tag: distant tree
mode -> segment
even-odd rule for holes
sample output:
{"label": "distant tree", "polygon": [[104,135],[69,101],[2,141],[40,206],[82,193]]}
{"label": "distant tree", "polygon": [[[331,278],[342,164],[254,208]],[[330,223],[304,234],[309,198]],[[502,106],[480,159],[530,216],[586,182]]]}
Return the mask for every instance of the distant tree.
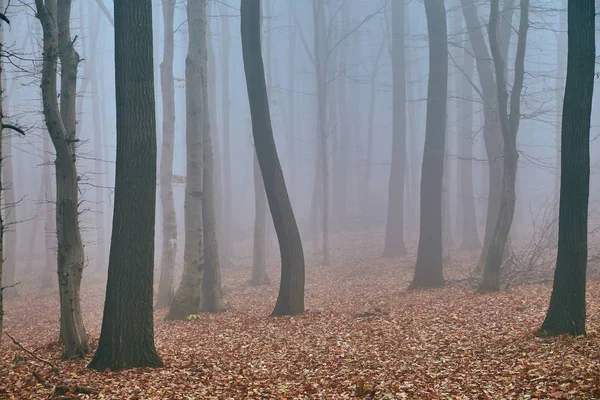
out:
{"label": "distant tree", "polygon": [[[84,252],[79,223],[79,199],[78,176],[76,164],[76,96],[77,70],[80,59],[74,47],[74,40],[70,34],[71,0],[35,0],[37,16],[41,23],[43,32],[43,56],[41,85],[43,108],[46,126],[56,152],[55,170],[57,193],[56,199],[57,261],[61,316],[60,329],[60,339],[64,345],[63,358],[83,357],[89,350],[88,337],[83,324],[80,301],[80,287],[84,263]],[[60,76],[60,107],[57,87],[57,72],[59,58],[61,63]]]}
{"label": "distant tree", "polygon": [[175,208],[172,182],[175,133],[175,102],[173,68],[174,46],[174,15],[176,0],[163,0],[162,5],[164,24],[164,41],[163,60],[160,66],[161,89],[163,110],[161,155],[160,166],[160,197],[162,209],[162,225],[163,237],[159,284],[156,306],[160,307],[169,305],[173,299],[174,293],[173,283],[174,277],[174,266],[177,249],[177,218]]}
{"label": "distant tree", "polygon": [[529,0],[520,0],[520,20],[518,32],[518,40],[514,68],[514,80],[510,96],[510,103],[507,88],[505,58],[502,53],[501,41],[498,37],[499,9],[499,0],[492,0],[491,4],[489,30],[488,28],[490,46],[495,72],[498,102],[498,111],[503,141],[503,174],[500,207],[496,224],[489,246],[483,272],[483,278],[478,288],[479,292],[494,291],[499,290],[499,276],[506,245],[514,215],[516,199],[515,187],[517,172],[518,153],[516,140],[521,116],[520,108],[521,100],[521,92],[523,87],[525,55],[529,22]]}
{"label": "distant tree", "polygon": [[183,274],[166,318],[170,320],[185,320],[189,314],[197,314],[200,310],[202,299],[202,284],[204,265],[204,237],[202,211],[204,198],[203,189],[203,147],[205,123],[204,119],[209,117],[206,112],[209,106],[204,104],[205,98],[203,85],[206,81],[207,72],[206,67],[207,54],[206,39],[206,1],[187,2],[188,27],[189,33],[188,50],[185,69],[186,89],[186,170],[184,216],[185,225],[184,266]]}
{"label": "distant tree", "polygon": [[162,365],[154,344],[153,307],[153,288],[157,153],[153,61],[152,4],[150,0],[131,2],[118,1],[114,3],[117,143],[113,223],[108,271],[108,278],[102,325],[97,351],[88,367],[97,370],[119,370],[140,367],[157,367]]}
{"label": "distant tree", "polygon": [[392,116],[392,152],[388,196],[388,205],[385,242],[383,253],[383,257],[395,257],[405,255],[406,251],[404,240],[404,208],[406,157],[406,72],[405,49],[405,5],[403,1],[392,1],[392,30],[391,44],[392,76],[392,95],[393,99]]}
{"label": "distant tree", "polygon": [[304,257],[301,240],[285,183],[273,136],[269,108],[260,40],[260,0],[241,0],[241,31],[243,58],[252,122],[252,127],[255,147],[273,220],[279,243],[281,258],[281,280],[278,298],[272,315],[292,315],[304,312],[304,296],[305,272]]}
{"label": "distant tree", "polygon": [[442,261],[442,186],[446,128],[446,115],[448,80],[447,23],[444,3],[437,0],[424,0],[429,38],[429,73],[427,101],[426,131],[421,179],[420,233],[416,266],[414,276],[409,288],[414,289],[432,287],[439,287],[444,285]]}
{"label": "distant tree", "polygon": [[586,335],[586,273],[588,246],[588,209],[590,166],[590,127],[594,82],[595,56],[595,0],[568,0],[568,47],[567,74],[563,105],[561,143],[561,174],[558,253],[552,294],[547,314],[537,336],[551,336],[563,334],[578,335]]}

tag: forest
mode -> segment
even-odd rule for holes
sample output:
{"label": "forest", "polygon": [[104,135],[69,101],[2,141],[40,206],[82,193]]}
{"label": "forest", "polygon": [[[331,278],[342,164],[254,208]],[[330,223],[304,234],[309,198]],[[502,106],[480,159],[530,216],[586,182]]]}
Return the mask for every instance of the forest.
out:
{"label": "forest", "polygon": [[596,57],[598,0],[0,0],[0,399],[140,399],[600,399],[600,140],[600,74]]}

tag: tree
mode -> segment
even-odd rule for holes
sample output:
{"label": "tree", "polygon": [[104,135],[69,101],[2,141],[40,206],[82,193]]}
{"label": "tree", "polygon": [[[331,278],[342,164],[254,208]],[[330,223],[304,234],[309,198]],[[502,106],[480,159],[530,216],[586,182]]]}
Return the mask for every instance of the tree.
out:
{"label": "tree", "polygon": [[[60,325],[60,339],[64,345],[63,358],[83,357],[89,350],[88,337],[83,324],[80,301],[80,286],[84,264],[84,253],[79,224],[78,174],[76,164],[76,99],[77,70],[80,59],[74,48],[74,41],[70,34],[70,22],[71,0],[36,0],[36,9],[43,31],[43,58],[41,88],[45,123],[56,152],[55,170],[56,182],[57,265],[60,299],[61,320]],[[57,71],[59,57],[61,66],[60,95],[60,107],[58,102],[57,81]]]}
{"label": "tree", "polygon": [[134,2],[114,2],[117,142],[113,224],[108,271],[108,278],[101,332],[96,353],[87,367],[98,370],[118,370],[139,367],[157,367],[162,365],[154,344],[153,307],[153,272],[156,195],[156,170],[157,158],[153,58],[152,15],[152,4],[150,0]]}
{"label": "tree", "polygon": [[302,313],[304,309],[305,266],[301,240],[286,186],[272,131],[260,40],[260,0],[241,0],[241,29],[243,60],[251,115],[254,142],[269,206],[277,235],[281,254],[281,280],[278,298],[272,315],[292,315]]}
{"label": "tree", "polygon": [[163,60],[160,67],[163,111],[163,119],[160,170],[160,195],[162,210],[162,224],[163,236],[160,276],[157,300],[157,307],[166,306],[171,303],[174,293],[173,283],[174,275],[174,265],[177,249],[177,221],[174,201],[172,180],[175,133],[175,110],[173,64],[174,50],[174,30],[173,23],[176,0],[163,0],[162,5],[164,24],[164,41]]}
{"label": "tree", "polygon": [[202,284],[204,265],[204,238],[202,213],[203,207],[203,132],[205,128],[208,106],[204,102],[206,97],[204,93],[207,89],[202,86],[206,81],[207,72],[206,67],[207,54],[206,39],[206,4],[202,1],[197,2],[188,2],[187,7],[189,38],[185,69],[186,89],[186,170],[184,214],[185,228],[184,259],[184,267],[183,274],[166,318],[170,320],[184,320],[189,315],[198,313],[200,309],[202,300]]}
{"label": "tree", "polygon": [[406,77],[405,54],[405,28],[404,23],[405,15],[405,5],[403,1],[394,1],[392,5],[392,52],[391,56],[392,62],[392,79],[393,83],[392,90],[393,103],[392,126],[392,155],[390,173],[388,197],[388,205],[385,243],[383,257],[394,257],[406,254],[403,231],[404,227],[404,198],[406,159]]}
{"label": "tree", "polygon": [[514,71],[514,78],[509,105],[506,78],[506,68],[500,44],[498,37],[499,5],[499,0],[492,0],[490,6],[489,39],[496,79],[498,110],[503,141],[503,170],[501,200],[496,225],[489,246],[483,272],[483,278],[479,286],[478,291],[482,292],[499,290],[499,275],[504,253],[514,214],[516,198],[515,189],[518,155],[516,140],[521,116],[520,110],[521,98],[521,91],[523,87],[525,55],[529,22],[529,0],[520,0],[520,7],[521,11]]}
{"label": "tree", "polygon": [[446,12],[444,3],[437,0],[424,0],[429,38],[429,76],[428,81],[427,104],[426,130],[421,178],[420,233],[416,266],[414,276],[409,288],[414,289],[432,287],[439,287],[444,285],[442,258],[442,186],[445,144],[448,79],[447,33]]}
{"label": "tree", "polygon": [[552,336],[562,334],[585,335],[586,309],[586,286],[588,207],[590,168],[590,126],[594,81],[595,55],[595,0],[568,0],[568,47],[567,74],[562,117],[561,148],[561,173],[558,250],[553,289],[547,314],[537,336]]}

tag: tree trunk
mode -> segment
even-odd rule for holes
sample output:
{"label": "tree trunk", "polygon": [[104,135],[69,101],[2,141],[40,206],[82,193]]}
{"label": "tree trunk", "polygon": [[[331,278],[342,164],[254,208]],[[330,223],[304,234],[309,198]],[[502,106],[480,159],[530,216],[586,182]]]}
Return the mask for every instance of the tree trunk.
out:
{"label": "tree trunk", "polygon": [[163,0],[162,5],[164,25],[164,39],[163,60],[160,66],[162,101],[163,108],[161,157],[160,164],[160,197],[162,209],[162,229],[163,237],[159,285],[156,306],[160,307],[167,306],[171,303],[174,293],[173,283],[174,279],[174,267],[177,250],[177,219],[174,202],[173,187],[173,165],[175,134],[175,102],[173,69],[174,47],[174,29],[173,25],[176,0]]}
{"label": "tree trunk", "polygon": [[480,273],[486,258],[491,239],[498,217],[502,184],[503,164],[502,166],[503,143],[497,108],[497,98],[494,74],[489,53],[480,24],[477,9],[478,5],[469,0],[461,0],[462,8],[477,68],[484,105],[484,126],[483,131],[488,164],[489,179],[488,190],[488,200],[483,247],[476,271]]}
{"label": "tree trunk", "polygon": [[537,336],[553,336],[562,334],[579,335],[586,335],[586,271],[588,247],[588,210],[590,165],[589,140],[595,70],[595,0],[568,0],[568,49],[567,76],[562,114],[561,171],[558,253],[550,304],[546,317]]}
{"label": "tree trunk", "polygon": [[444,286],[442,259],[442,187],[445,145],[448,72],[447,37],[446,10],[443,2],[436,0],[425,0],[425,7],[429,37],[429,75],[427,101],[426,131],[422,169],[421,192],[420,234],[415,274],[409,288],[413,289]]}
{"label": "tree trunk", "polygon": [[206,2],[188,2],[187,8],[189,33],[190,32],[185,70],[186,88],[186,174],[184,216],[185,232],[184,255],[184,268],[182,278],[166,318],[168,320],[185,320],[189,314],[197,314],[200,310],[202,295],[202,282],[204,265],[203,222],[202,218],[203,202],[203,134],[207,108],[204,104],[203,81],[207,72],[205,68],[206,48]]}
{"label": "tree trunk", "polygon": [[481,245],[478,234],[477,222],[473,184],[473,145],[472,141],[473,127],[473,109],[472,96],[473,92],[470,81],[472,81],[474,64],[473,57],[464,51],[462,68],[467,77],[461,76],[459,90],[460,106],[459,145],[460,157],[459,162],[460,190],[461,215],[462,237],[460,250],[467,251],[472,251],[480,249]]}
{"label": "tree trunk", "polygon": [[[223,154],[223,187],[224,209],[224,225],[223,229],[225,241],[223,244],[224,249],[224,253],[231,257],[233,253],[232,230],[233,210],[232,203],[233,199],[232,186],[231,159],[230,128],[230,105],[229,72],[231,40],[231,36],[228,17],[221,19],[221,32],[220,47],[221,51],[222,79],[221,83],[222,97],[222,114]],[[223,3],[223,10],[228,10],[227,6]]]}
{"label": "tree trunk", "polygon": [[506,69],[501,53],[500,43],[497,36],[499,13],[499,0],[491,0],[490,23],[488,31],[491,51],[496,75],[496,80],[499,116],[504,145],[503,151],[504,165],[501,202],[496,225],[490,244],[484,268],[482,281],[479,286],[478,291],[483,292],[499,290],[499,276],[506,245],[513,219],[516,199],[515,188],[518,156],[516,139],[520,120],[520,113],[521,91],[523,86],[526,43],[528,27],[529,0],[521,0],[521,14],[519,28],[517,51],[515,59],[514,79],[509,104],[505,73]]}
{"label": "tree trunk", "polygon": [[154,346],[153,304],[154,240],[155,228],[157,152],[153,61],[152,5],[150,0],[134,2],[114,2],[117,141],[113,223],[108,271],[108,278],[102,326],[97,350],[88,368],[103,370],[109,368],[113,371],[138,367],[158,367],[163,365]]}
{"label": "tree trunk", "polygon": [[44,142],[44,159],[43,170],[44,192],[45,209],[44,214],[45,261],[45,266],[42,275],[42,280],[41,284],[42,288],[51,288],[55,282],[53,278],[56,271],[56,244],[55,242],[56,234],[55,197],[52,188],[51,165],[51,145],[49,137],[45,136],[43,140]]}
{"label": "tree trunk", "polygon": [[[561,165],[561,139],[563,98],[565,79],[565,65],[567,49],[567,11],[565,10],[560,12],[560,18],[559,31],[555,33],[557,44],[557,73],[555,83],[556,114],[555,129],[555,171],[554,194],[554,202],[558,212],[560,196],[560,185],[561,179],[560,175]],[[561,5],[564,10],[567,6],[567,0],[562,0]],[[554,238],[558,225],[554,223]]]}
{"label": "tree trunk", "polygon": [[[202,206],[202,213],[204,256],[204,267],[202,285],[202,294],[201,311],[214,313],[225,311],[226,307],[222,297],[221,274],[219,260],[219,250],[216,223],[215,202],[215,182],[214,165],[209,111],[208,90],[208,59],[206,50],[203,54],[202,66],[201,85],[203,100],[202,104],[203,108],[202,132],[203,136],[203,190],[204,200]],[[200,37],[203,42],[203,49],[207,50],[205,33]]]}
{"label": "tree trunk", "polygon": [[269,284],[269,279],[266,270],[266,234],[267,212],[267,202],[262,175],[261,175],[259,163],[255,151],[253,159],[253,176],[255,196],[255,212],[253,257],[252,270],[252,275],[249,283],[253,285]]}
{"label": "tree trunk", "polygon": [[406,157],[406,83],[405,48],[405,4],[401,2],[392,2],[392,73],[393,87],[392,92],[393,102],[392,153],[389,184],[387,217],[385,243],[383,257],[394,257],[406,255],[406,250],[404,242],[404,200]]}
{"label": "tree trunk", "polygon": [[281,280],[278,298],[272,315],[292,315],[302,313],[304,309],[304,294],[305,274],[304,257],[301,240],[292,208],[288,195],[276,148],[271,124],[260,42],[260,0],[242,0],[241,7],[241,30],[244,67],[252,120],[252,127],[255,146],[270,209],[279,243],[281,258]]}
{"label": "tree trunk", "polygon": [[[55,171],[56,177],[57,270],[59,286],[61,318],[60,327],[60,339],[64,345],[63,358],[83,357],[89,350],[88,337],[83,324],[80,301],[80,286],[84,264],[84,251],[79,226],[79,217],[78,178],[75,153],[76,133],[76,90],[79,56],[75,50],[69,27],[71,4],[71,0],[36,0],[37,15],[42,25],[44,54],[42,70],[42,93],[45,122],[56,151]],[[61,64],[60,108],[57,99],[57,67],[59,56]]]}
{"label": "tree trunk", "polygon": [[313,0],[314,34],[315,63],[316,73],[317,97],[318,130],[317,149],[317,162],[320,172],[322,196],[321,209],[322,245],[322,264],[327,267],[330,263],[329,254],[329,176],[328,153],[327,138],[328,134],[327,130],[327,59],[328,55],[326,37],[327,37],[325,15],[324,2],[317,0]]}
{"label": "tree trunk", "polygon": [[[4,240],[4,223],[2,214],[0,211],[0,347],[3,335],[3,323],[4,313],[3,298],[5,290],[3,278],[4,254],[4,250],[3,246]],[[3,100],[3,96],[0,95],[0,160],[3,160],[3,141],[5,133],[3,127],[4,115]],[[0,59],[0,94],[4,93],[4,88],[5,84],[3,64]],[[4,207],[4,202],[2,202],[3,194],[3,190],[2,163],[0,163],[0,209]],[[2,54],[4,38],[4,21],[2,21],[0,28],[0,54]],[[5,11],[5,7],[4,0],[0,0],[0,9]]]}

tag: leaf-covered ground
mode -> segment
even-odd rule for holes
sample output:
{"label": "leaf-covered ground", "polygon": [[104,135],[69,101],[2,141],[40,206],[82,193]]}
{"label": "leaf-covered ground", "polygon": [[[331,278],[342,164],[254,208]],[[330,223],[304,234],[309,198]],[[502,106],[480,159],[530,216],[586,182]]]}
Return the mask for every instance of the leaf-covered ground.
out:
{"label": "leaf-covered ground", "polygon": [[[238,266],[223,271],[228,311],[218,315],[202,315],[199,320],[187,322],[163,322],[166,310],[157,310],[155,317],[157,348],[165,364],[165,368],[133,370],[122,372],[96,372],[85,369],[89,360],[59,361],[60,349],[55,343],[58,333],[58,301],[55,293],[23,288],[21,297],[7,302],[5,330],[38,356],[54,363],[61,371],[57,374],[3,337],[0,357],[0,399],[49,399],[58,386],[69,390],[61,398],[120,399],[276,399],[280,398],[311,399],[375,398],[380,399],[523,399],[530,398],[585,399],[600,398],[600,283],[592,280],[588,285],[588,337],[540,339],[533,336],[544,317],[550,294],[550,285],[531,285],[514,287],[496,294],[479,295],[469,286],[450,284],[440,290],[406,291],[412,275],[414,258],[385,260],[378,257],[380,234],[363,233],[338,237],[332,267],[309,266],[307,270],[306,314],[291,318],[270,318],[269,314],[275,302],[278,280],[275,265],[269,270],[273,283],[266,287],[252,287],[245,284],[249,276],[248,260],[237,259]],[[83,301],[85,322],[95,348],[100,327],[104,286],[98,284],[85,287]],[[475,260],[475,255],[455,254],[446,267],[446,277],[462,277]],[[76,385],[92,392],[74,394]]]}

